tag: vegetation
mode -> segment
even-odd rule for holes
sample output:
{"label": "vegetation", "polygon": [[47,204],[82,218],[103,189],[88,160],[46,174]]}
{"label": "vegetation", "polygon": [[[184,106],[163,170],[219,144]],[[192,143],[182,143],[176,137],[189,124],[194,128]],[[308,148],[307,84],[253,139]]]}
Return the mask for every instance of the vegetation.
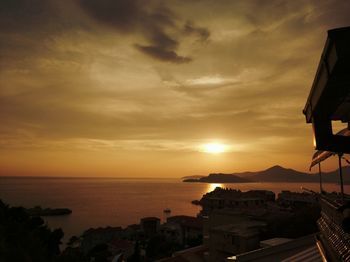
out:
{"label": "vegetation", "polygon": [[146,261],[153,261],[162,258],[166,257],[170,257],[174,252],[185,248],[173,241],[171,241],[160,235],[158,235],[149,239],[149,240],[146,246]]}
{"label": "vegetation", "polygon": [[60,228],[52,231],[45,225],[43,220],[39,217],[32,217],[21,207],[10,207],[0,200],[0,261],[4,262],[21,261],[25,262],[29,261],[44,262],[56,261],[60,253],[59,245],[63,236],[63,232]]}

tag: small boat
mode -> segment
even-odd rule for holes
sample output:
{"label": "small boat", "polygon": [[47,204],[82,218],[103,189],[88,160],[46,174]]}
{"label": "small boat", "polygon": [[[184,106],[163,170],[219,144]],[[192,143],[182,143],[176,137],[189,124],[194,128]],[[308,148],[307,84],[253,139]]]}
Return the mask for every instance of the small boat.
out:
{"label": "small boat", "polygon": [[165,213],[171,213],[171,209],[167,208],[162,211]]}

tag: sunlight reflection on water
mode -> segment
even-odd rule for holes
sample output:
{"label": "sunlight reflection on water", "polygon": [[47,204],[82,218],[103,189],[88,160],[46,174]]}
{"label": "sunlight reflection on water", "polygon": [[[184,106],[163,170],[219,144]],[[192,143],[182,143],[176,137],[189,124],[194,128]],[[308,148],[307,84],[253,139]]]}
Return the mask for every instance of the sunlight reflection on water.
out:
{"label": "sunlight reflection on water", "polygon": [[217,183],[209,183],[211,184],[207,184],[207,191],[206,193],[210,192],[214,190],[215,190],[216,187],[223,187],[223,184]]}

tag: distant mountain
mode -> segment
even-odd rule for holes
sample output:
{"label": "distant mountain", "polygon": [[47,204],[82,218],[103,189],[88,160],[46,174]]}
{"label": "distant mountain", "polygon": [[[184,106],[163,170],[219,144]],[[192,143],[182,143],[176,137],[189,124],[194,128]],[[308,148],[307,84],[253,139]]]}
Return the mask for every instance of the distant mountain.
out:
{"label": "distant mountain", "polygon": [[315,174],[310,174],[283,167],[276,165],[265,170],[257,172],[254,175],[253,173],[248,176],[250,180],[257,182],[317,182],[318,180],[318,176],[313,175]]}
{"label": "distant mountain", "polygon": [[194,175],[192,176],[185,176],[180,179],[198,179],[206,176],[200,175]]}
{"label": "distant mountain", "polygon": [[[227,174],[217,173],[219,174],[209,174],[208,176],[200,178],[194,178],[183,181],[185,182],[194,182],[217,183],[235,183],[258,182],[319,182],[319,178],[318,173],[314,174],[306,173],[287,168],[277,165],[274,166],[262,171],[252,172],[247,172]],[[339,171],[338,169],[331,172],[322,173],[322,178],[323,182],[328,183],[339,183]],[[343,178],[344,184],[350,184],[350,166],[344,166],[343,169]]]}
{"label": "distant mountain", "polygon": [[[326,173],[323,173],[322,175],[322,179],[324,182],[335,183],[339,183],[339,169]],[[344,166],[342,170],[344,184],[350,184],[350,166]]]}

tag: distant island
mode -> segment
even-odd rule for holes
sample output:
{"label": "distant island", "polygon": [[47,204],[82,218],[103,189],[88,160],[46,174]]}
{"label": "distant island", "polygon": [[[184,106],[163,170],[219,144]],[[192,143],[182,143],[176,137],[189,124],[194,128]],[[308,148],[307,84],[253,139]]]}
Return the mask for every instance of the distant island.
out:
{"label": "distant island", "polygon": [[28,208],[24,210],[31,216],[55,216],[68,215],[72,213],[72,210],[71,210],[67,208],[42,208],[41,206],[37,206],[33,208]]}
{"label": "distant island", "polygon": [[[277,165],[274,166],[262,171],[250,172],[233,173],[229,174],[219,173],[212,173],[206,176],[187,177],[183,178],[183,182],[189,182],[212,183],[241,183],[264,182],[319,182],[319,178],[318,174],[311,173],[306,173],[287,168]],[[339,183],[339,171],[338,169],[331,172],[326,172],[322,173],[322,181],[325,183]],[[344,184],[350,184],[350,176],[344,175]],[[343,173],[346,174],[350,173],[350,166],[345,166],[343,169]]]}
{"label": "distant island", "polygon": [[251,182],[250,180],[231,174],[216,173],[212,173],[205,177],[195,178],[184,179],[183,182],[192,182],[211,183],[219,183],[217,182],[224,183],[247,183]]}
{"label": "distant island", "polygon": [[204,175],[194,175],[192,176],[185,176],[180,179],[186,180],[184,179],[199,179],[205,177]]}

